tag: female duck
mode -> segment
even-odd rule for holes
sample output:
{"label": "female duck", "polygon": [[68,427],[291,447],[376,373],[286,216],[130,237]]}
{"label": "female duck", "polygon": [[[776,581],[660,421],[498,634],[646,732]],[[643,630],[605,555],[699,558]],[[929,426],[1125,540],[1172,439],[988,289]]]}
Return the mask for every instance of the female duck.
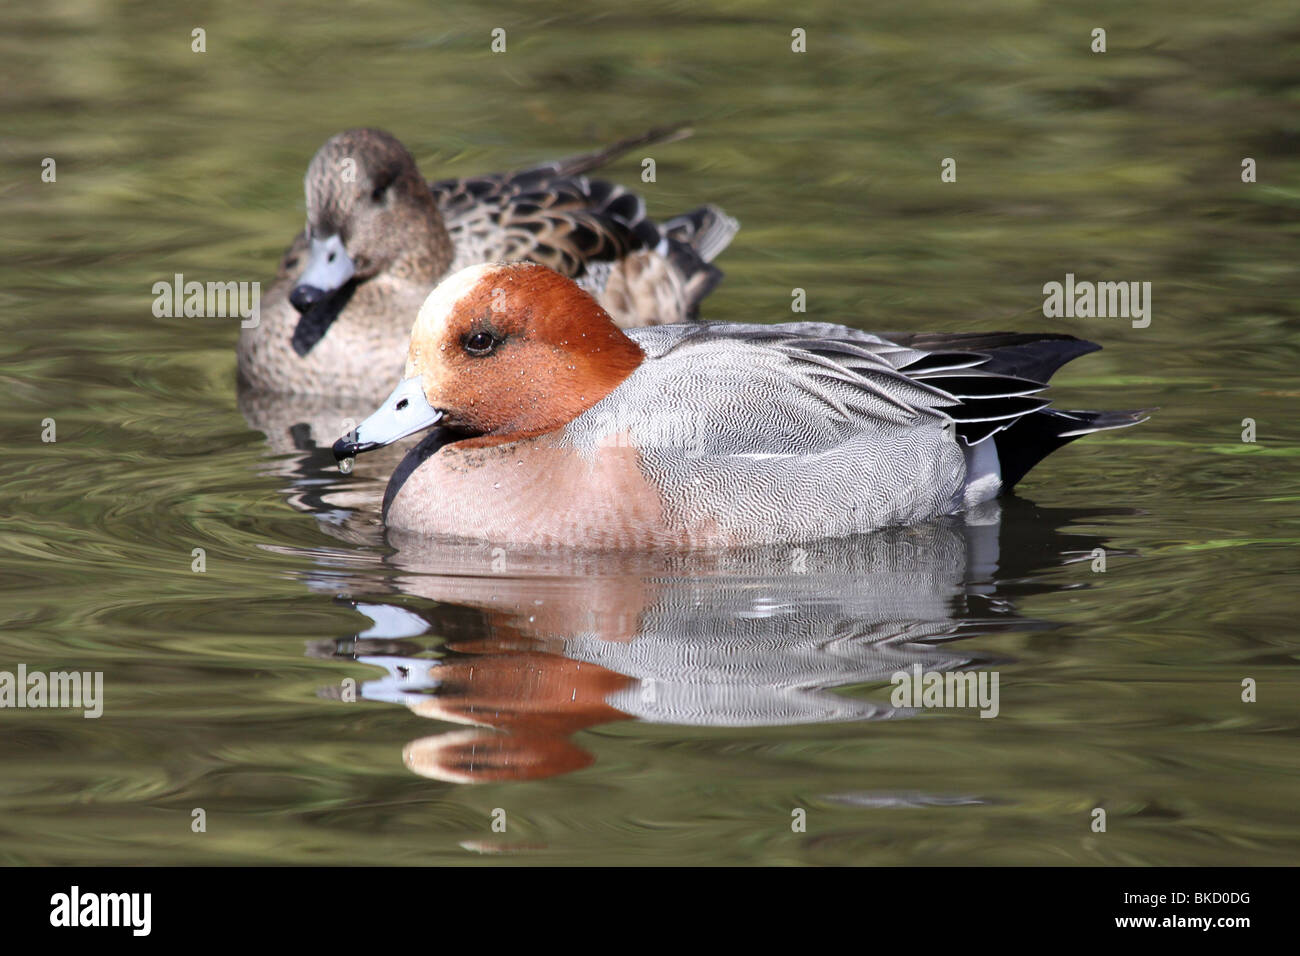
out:
{"label": "female duck", "polygon": [[823,322],[762,325],[699,323],[621,330],[593,298],[568,279],[532,263],[470,267],[446,279],[423,303],[412,331],[404,377],[379,409],[333,448],[341,459],[434,427],[393,474],[384,502],[389,527],[525,546],[601,549],[702,548],[799,541],[838,536],[959,512],[1010,488],[1042,457],[1079,435],[1145,420],[1139,412],[1057,411],[1038,395],[1057,367],[1098,347],[1069,336],[1003,333],[874,335]]}
{"label": "female duck", "polygon": [[330,138],[315,155],[306,174],[307,227],[286,253],[275,281],[262,300],[259,325],[241,330],[238,351],[240,379],[257,391],[290,394],[382,396],[402,368],[412,316],[438,281],[452,270],[491,260],[529,260],[543,263],[569,275],[593,293],[622,326],[686,321],[722,275],[710,262],[729,243],[738,225],[714,206],[706,206],[658,225],[648,220],[640,197],[608,182],[587,179],[584,174],[633,147],[682,137],[682,129],[657,130],[599,151],[515,173],[426,183],[407,149],[391,134],[373,129],[353,129]]}

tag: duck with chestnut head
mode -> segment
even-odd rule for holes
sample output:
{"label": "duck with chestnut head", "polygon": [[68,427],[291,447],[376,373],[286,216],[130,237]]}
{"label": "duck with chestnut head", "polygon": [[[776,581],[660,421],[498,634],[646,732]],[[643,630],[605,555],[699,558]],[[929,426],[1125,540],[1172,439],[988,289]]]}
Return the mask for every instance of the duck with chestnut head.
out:
{"label": "duck with chestnut head", "polygon": [[622,330],[592,296],[568,279],[539,265],[496,263],[467,268],[444,280],[419,309],[400,382],[376,412],[334,446],[335,457],[345,459],[427,429],[431,431],[394,472],[384,501],[385,522],[404,531],[543,548],[614,549],[694,549],[804,541],[841,536],[961,512],[1011,487],[1040,459],[1079,435],[1142,422],[1143,412],[1056,411],[1040,394],[1056,368],[1098,346],[1061,334],[988,333],[876,335],[829,323],[693,323]]}

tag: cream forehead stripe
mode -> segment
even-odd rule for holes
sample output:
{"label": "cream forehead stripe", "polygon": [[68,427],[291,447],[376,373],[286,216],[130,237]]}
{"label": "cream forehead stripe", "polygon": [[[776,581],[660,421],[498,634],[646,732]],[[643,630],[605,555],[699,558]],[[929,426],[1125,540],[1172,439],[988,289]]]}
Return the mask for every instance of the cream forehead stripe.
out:
{"label": "cream forehead stripe", "polygon": [[458,303],[476,288],[482,279],[499,268],[494,264],[480,264],[463,269],[442,281],[426,298],[419,311],[416,321],[416,329],[424,336],[435,336],[444,331],[448,321]]}
{"label": "cream forehead stripe", "polygon": [[420,367],[422,346],[426,343],[432,348],[436,342],[440,341],[457,304],[478,286],[487,276],[498,268],[497,264],[489,263],[467,267],[447,277],[429,294],[420,308],[412,331],[408,355],[403,377],[407,378],[426,370]]}

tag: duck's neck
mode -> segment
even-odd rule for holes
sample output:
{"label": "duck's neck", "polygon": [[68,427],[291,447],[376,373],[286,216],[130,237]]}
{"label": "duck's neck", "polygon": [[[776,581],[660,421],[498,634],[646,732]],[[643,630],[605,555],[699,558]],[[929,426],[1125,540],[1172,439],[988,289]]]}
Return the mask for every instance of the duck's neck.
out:
{"label": "duck's neck", "polygon": [[520,407],[501,425],[478,439],[477,445],[493,445],[523,440],[558,431],[608,396],[632,374],[646,357],[638,346],[615,327],[616,338],[612,337],[587,356],[575,356],[550,378],[545,403],[534,402],[526,407]]}
{"label": "duck's neck", "polygon": [[642,349],[619,328],[610,316],[588,292],[576,290],[568,280],[556,281],[554,274],[539,271],[526,277],[537,282],[528,296],[530,307],[547,323],[546,340],[555,344],[564,352],[554,372],[557,387],[548,398],[546,413],[551,427],[561,427],[602,400],[629,377],[646,358]]}
{"label": "duck's neck", "polygon": [[437,204],[426,189],[410,211],[411,227],[401,252],[388,269],[393,276],[432,287],[443,278],[451,266],[455,255],[453,244]]}
{"label": "duck's neck", "polygon": [[563,351],[555,362],[534,378],[540,389],[512,392],[495,426],[482,436],[479,444],[492,445],[527,439],[558,431],[611,394],[646,360],[643,351],[606,316],[605,326],[584,322],[555,340]]}

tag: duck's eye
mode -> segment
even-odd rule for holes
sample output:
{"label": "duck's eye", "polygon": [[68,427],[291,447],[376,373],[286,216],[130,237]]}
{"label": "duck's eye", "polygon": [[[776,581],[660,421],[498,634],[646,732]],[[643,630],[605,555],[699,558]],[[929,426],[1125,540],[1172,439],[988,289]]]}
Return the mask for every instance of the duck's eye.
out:
{"label": "duck's eye", "polygon": [[375,171],[372,181],[371,201],[376,204],[382,204],[386,199],[389,189],[402,174],[404,166],[398,161],[392,161]]}
{"label": "duck's eye", "polygon": [[466,351],[475,355],[486,355],[498,344],[498,340],[488,332],[480,331],[468,337],[464,343]]}

